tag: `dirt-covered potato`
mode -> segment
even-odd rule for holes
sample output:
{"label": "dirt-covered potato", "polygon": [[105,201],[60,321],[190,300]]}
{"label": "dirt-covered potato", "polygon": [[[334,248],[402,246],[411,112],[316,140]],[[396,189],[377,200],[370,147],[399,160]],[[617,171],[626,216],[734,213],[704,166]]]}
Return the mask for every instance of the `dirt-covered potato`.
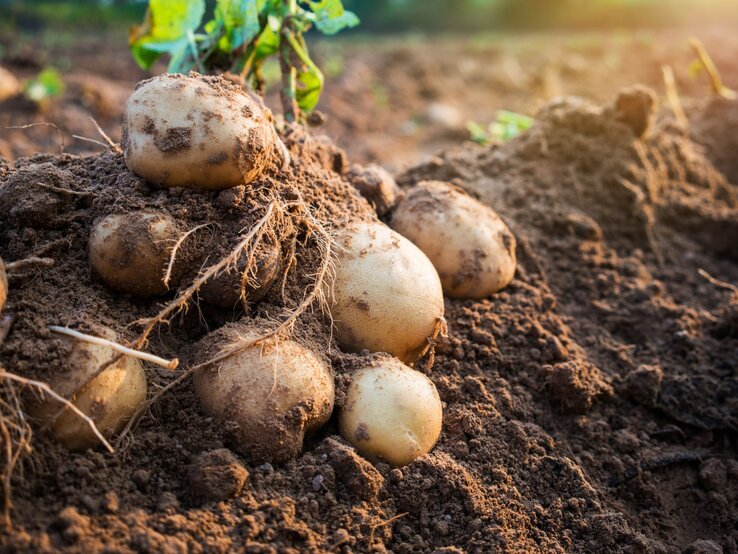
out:
{"label": "dirt-covered potato", "polygon": [[167,287],[164,283],[164,277],[169,262],[171,251],[178,238],[177,223],[169,215],[158,213],[134,212],[127,214],[111,214],[98,221],[92,231],[89,242],[89,259],[92,270],[110,289],[143,297],[153,296],[166,292]]}
{"label": "dirt-covered potato", "polygon": [[[147,383],[143,367],[138,359],[126,356],[106,369],[71,399],[76,407],[92,419],[101,433],[107,438],[121,429],[139,406],[146,400]],[[116,352],[109,347],[96,345],[70,338],[62,338],[72,343],[71,350],[65,364],[51,375],[49,382],[50,388],[67,399],[103,364],[112,359]],[[98,445],[99,441],[87,423],[71,410],[52,398],[46,398],[31,406],[29,411],[32,417],[39,419],[41,423],[49,425],[54,436],[68,449],[81,450]],[[115,332],[107,328],[98,328],[95,334],[109,340],[116,340]]]}
{"label": "dirt-covered potato", "polygon": [[8,290],[8,284],[6,272],[4,263],[1,257],[0,260],[0,313],[4,307],[7,300]]}
{"label": "dirt-covered potato", "polygon": [[414,243],[430,258],[442,281],[444,293],[449,297],[478,299],[486,297],[507,286],[513,279],[516,267],[516,241],[506,224],[492,209],[447,183],[432,181],[425,181],[410,189],[395,210],[390,223],[391,227]]}
{"label": "dirt-covered potato", "polygon": [[[262,243],[256,253],[254,264],[246,276],[247,280],[245,288],[246,302],[250,304],[258,302],[265,296],[279,275],[281,258],[281,249],[279,245]],[[241,287],[246,269],[247,256],[243,255],[235,267],[218,275],[203,284],[198,293],[200,299],[219,308],[231,310],[241,304]]]}
{"label": "dirt-covered potato", "polygon": [[425,375],[406,366],[396,359],[382,359],[374,365],[360,369],[354,373],[347,392],[345,404],[339,416],[340,433],[365,456],[371,459],[381,459],[395,466],[403,466],[430,451],[440,435],[442,424],[442,404],[435,386]]}
{"label": "dirt-covered potato", "polygon": [[0,102],[18,95],[21,91],[21,86],[19,81],[13,73],[2,67],[0,67]]}
{"label": "dirt-covered potato", "polygon": [[150,182],[165,187],[187,187],[201,189],[223,189],[249,183],[259,177],[277,151],[277,140],[270,112],[240,87],[224,78],[191,75],[166,74],[139,83],[126,105],[122,130],[122,142],[127,168]]}
{"label": "dirt-covered potato", "polygon": [[[237,427],[237,449],[252,460],[282,463],[294,458],[301,449],[305,435],[315,431],[328,421],[333,410],[334,398],[334,380],[330,368],[312,351],[292,340],[271,340],[263,344],[248,348],[228,358],[211,368],[207,368],[195,374],[195,389],[205,412],[225,422],[233,422]],[[204,348],[208,352],[224,351],[240,340],[250,340],[257,336],[253,329],[237,324],[224,329],[214,345]]]}
{"label": "dirt-covered potato", "polygon": [[336,338],[343,349],[354,352],[366,349],[371,351],[391,353],[406,363],[413,363],[427,350],[430,338],[436,334],[443,319],[444,305],[441,283],[433,266],[426,256],[409,241],[382,223],[363,223],[350,226],[338,240],[339,251],[332,288],[328,294],[331,314],[336,330]]}

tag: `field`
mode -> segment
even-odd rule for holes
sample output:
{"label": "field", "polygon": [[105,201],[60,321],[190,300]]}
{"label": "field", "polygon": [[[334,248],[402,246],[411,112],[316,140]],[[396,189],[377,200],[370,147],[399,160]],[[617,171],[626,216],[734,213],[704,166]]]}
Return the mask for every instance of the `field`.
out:
{"label": "field", "polygon": [[[299,195],[328,228],[377,217],[346,180],[350,164],[380,164],[391,172],[403,190],[428,179],[449,182],[496,209],[517,239],[517,275],[508,287],[486,299],[444,299],[448,333],[416,367],[432,379],[444,404],[443,430],[435,449],[404,467],[368,462],[340,437],[336,416],[307,440],[296,459],[274,465],[239,451],[232,427],[204,414],[189,379],[165,393],[111,455],[100,448],[70,454],[44,430],[34,427],[32,448],[12,476],[12,525],[0,534],[1,550],[28,552],[506,552],[738,552],[738,135],[738,101],[715,96],[705,73],[692,75],[689,36],[700,36],[728,87],[738,88],[738,40],[730,28],[706,27],[635,32],[489,34],[474,36],[349,37],[317,42],[313,49],[329,80],[318,108],[326,121],[308,131],[297,129],[283,137],[294,164],[287,181],[271,175],[263,181],[284,199]],[[97,129],[97,125],[118,144],[124,104],[137,82],[150,75],[133,64],[122,37],[112,32],[101,36],[45,35],[19,45],[5,37],[3,66],[25,79],[51,63],[62,68],[67,91],[42,108],[20,96],[0,104],[0,220],[0,255],[7,262],[33,256],[54,258],[54,266],[33,266],[10,275],[7,314],[15,321],[0,341],[0,364],[8,371],[45,381],[64,350],[46,327],[55,323],[90,332],[102,322],[131,343],[138,335],[137,321],[152,317],[183,289],[148,302],[111,293],[89,274],[86,239],[95,220],[121,206],[166,212],[191,227],[219,220],[226,234],[258,224],[257,214],[236,207],[263,207],[262,191],[247,188],[237,200],[223,192],[167,192],[143,186]],[[150,335],[148,349],[190,367],[198,362],[198,349],[233,317],[193,301],[193,307]],[[297,246],[300,270],[287,273],[281,294],[274,288],[243,317],[267,329],[297,307],[320,269],[320,242],[304,229]],[[320,308],[302,312],[291,334],[326,359],[336,376],[336,406],[342,407],[354,369],[378,354],[341,352]],[[535,117],[534,127],[509,141],[480,145],[469,140],[468,122],[486,125],[503,109]],[[681,125],[666,98],[662,66],[673,68],[688,125]],[[172,381],[171,371],[149,368],[150,395]],[[278,112],[277,87],[270,88],[266,103]]]}

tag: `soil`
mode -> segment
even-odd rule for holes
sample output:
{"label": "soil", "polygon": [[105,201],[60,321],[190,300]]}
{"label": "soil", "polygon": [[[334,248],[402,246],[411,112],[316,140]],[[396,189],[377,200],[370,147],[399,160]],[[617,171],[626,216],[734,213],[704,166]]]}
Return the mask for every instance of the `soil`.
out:
{"label": "soil", "polygon": [[[34,434],[34,451],[14,481],[14,528],[0,539],[7,551],[138,552],[531,552],[738,552],[738,293],[729,283],[738,283],[738,184],[732,147],[737,103],[710,99],[687,103],[691,128],[682,130],[646,87],[632,87],[618,93],[593,92],[599,103],[566,96],[545,104],[531,130],[503,145],[458,144],[397,175],[403,188],[428,179],[451,182],[493,207],[512,229],[517,241],[518,269],[513,284],[486,301],[445,300],[450,333],[418,367],[435,382],[444,405],[444,429],[435,450],[402,469],[364,460],[339,437],[335,417],[310,440],[297,458],[279,467],[235,453],[231,429],[203,415],[188,381],[164,396],[115,455],[97,450],[68,454],[40,429]],[[348,157],[330,142],[295,129],[284,137],[295,162],[287,174],[272,167],[261,186],[217,193],[154,189],[127,171],[119,154],[109,150],[92,156],[41,155],[0,165],[2,195],[19,191],[0,219],[0,256],[9,262],[31,255],[54,257],[56,265],[11,276],[7,311],[16,313],[16,322],[0,348],[0,358],[9,371],[42,377],[60,365],[61,343],[44,329],[55,322],[86,330],[92,318],[116,329],[126,339],[135,338],[134,320],[154,314],[163,300],[142,302],[108,292],[87,270],[86,238],[94,221],[106,213],[142,208],[167,212],[188,227],[218,220],[231,240],[264,210],[264,187],[288,200],[298,191],[329,226],[340,227],[349,219],[375,217],[347,181]],[[151,338],[150,350],[189,362],[194,342],[233,317],[192,310]],[[328,336],[325,319],[316,311],[300,318],[293,336],[321,352],[336,374],[338,406],[352,370],[377,354],[342,354]],[[242,317],[280,318],[301,298],[317,263],[315,244],[307,243],[284,296],[274,290]],[[150,370],[150,381],[160,385],[173,378],[164,371]],[[380,154],[364,152],[355,158],[366,163]],[[412,151],[424,150],[430,142],[417,141]],[[389,133],[388,146],[403,141]]]}

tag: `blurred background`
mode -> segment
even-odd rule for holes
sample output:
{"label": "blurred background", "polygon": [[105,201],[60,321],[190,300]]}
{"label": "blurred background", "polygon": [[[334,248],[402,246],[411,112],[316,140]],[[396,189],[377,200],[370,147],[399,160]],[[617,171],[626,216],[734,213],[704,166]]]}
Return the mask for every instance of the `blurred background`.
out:
{"label": "blurred background", "polygon": [[[344,5],[359,16],[361,25],[334,37],[309,36],[311,49],[327,77],[327,87],[318,109],[327,116],[321,130],[341,145],[355,161],[374,161],[395,169],[431,156],[439,149],[477,137],[505,110],[531,117],[549,99],[564,94],[584,96],[602,104],[612,98],[620,87],[643,82],[664,98],[664,67],[670,68],[685,106],[711,93],[708,79],[695,61],[688,39],[696,35],[707,47],[728,85],[738,89],[738,36],[738,0],[344,0]],[[22,92],[0,102],[0,156],[12,159],[38,152],[58,151],[63,137],[65,151],[83,153],[102,148],[90,140],[101,140],[93,119],[116,141],[124,101],[137,81],[167,68],[164,60],[148,72],[134,64],[127,46],[129,27],[142,21],[148,2],[137,0],[0,0],[0,66],[16,79]],[[11,78],[0,71],[0,92]],[[278,107],[273,86],[266,102]]]}

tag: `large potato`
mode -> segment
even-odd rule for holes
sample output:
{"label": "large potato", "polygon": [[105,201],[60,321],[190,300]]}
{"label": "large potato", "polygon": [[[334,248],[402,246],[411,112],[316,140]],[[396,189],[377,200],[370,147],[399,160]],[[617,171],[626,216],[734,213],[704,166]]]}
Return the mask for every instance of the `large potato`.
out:
{"label": "large potato", "polygon": [[221,77],[188,76],[167,74],[140,82],[126,104],[122,130],[122,143],[127,167],[133,172],[158,185],[168,187],[188,187],[202,189],[224,189],[248,183],[259,177],[276,151],[276,136],[270,113],[240,87]]}
{"label": "large potato", "polygon": [[[301,449],[305,435],[315,431],[328,421],[333,410],[334,398],[334,380],[330,368],[311,351],[293,340],[273,340],[264,344],[248,348],[226,359],[213,368],[205,369],[195,375],[195,389],[205,412],[225,422],[230,421],[237,425],[237,449],[255,461],[285,462],[297,455]],[[230,342],[253,339],[257,336],[255,331],[241,325],[235,325],[225,329],[224,338],[217,341],[217,349],[228,348]]]}
{"label": "large potato", "polygon": [[395,230],[413,242],[430,258],[442,281],[444,293],[451,298],[481,299],[495,293],[509,284],[514,277],[516,266],[516,241],[508,227],[494,211],[451,185],[441,182],[425,181],[410,189],[395,210],[390,223]]}
{"label": "large potato", "polygon": [[385,359],[372,366],[365,367],[355,372],[347,392],[346,401],[339,417],[340,432],[345,439],[357,448],[359,452],[371,459],[379,458],[397,466],[403,466],[431,450],[440,435],[442,424],[442,404],[434,384],[423,374],[409,368],[396,359]]}
{"label": "large potato", "polygon": [[[90,417],[104,436],[109,437],[121,429],[134,412],[146,399],[147,384],[143,367],[138,359],[124,356],[119,361],[107,368],[71,399],[77,408]],[[108,347],[96,345],[70,338],[61,339],[73,342],[70,354],[63,368],[49,379],[49,384],[53,390],[67,399],[102,365],[112,359],[116,352]],[[95,446],[100,442],[87,423],[71,410],[52,398],[46,398],[30,407],[30,414],[49,426],[55,437],[68,449],[80,450]],[[110,340],[116,340],[116,334],[108,328],[99,328],[97,335]]]}
{"label": "large potato", "polygon": [[92,231],[89,243],[89,260],[92,269],[108,287],[116,291],[143,297],[153,296],[166,292],[167,288],[163,280],[169,262],[171,251],[178,237],[177,223],[168,215],[154,213],[134,212],[127,214],[115,214],[106,216],[95,225]]}
{"label": "large potato", "polygon": [[437,333],[444,314],[444,304],[441,283],[433,266],[426,256],[409,241],[381,223],[363,223],[350,226],[338,240],[339,253],[335,268],[335,275],[329,295],[330,310],[336,330],[336,338],[343,349],[354,352],[366,349],[371,351],[391,353],[406,363],[413,363],[427,350],[430,338]]}

